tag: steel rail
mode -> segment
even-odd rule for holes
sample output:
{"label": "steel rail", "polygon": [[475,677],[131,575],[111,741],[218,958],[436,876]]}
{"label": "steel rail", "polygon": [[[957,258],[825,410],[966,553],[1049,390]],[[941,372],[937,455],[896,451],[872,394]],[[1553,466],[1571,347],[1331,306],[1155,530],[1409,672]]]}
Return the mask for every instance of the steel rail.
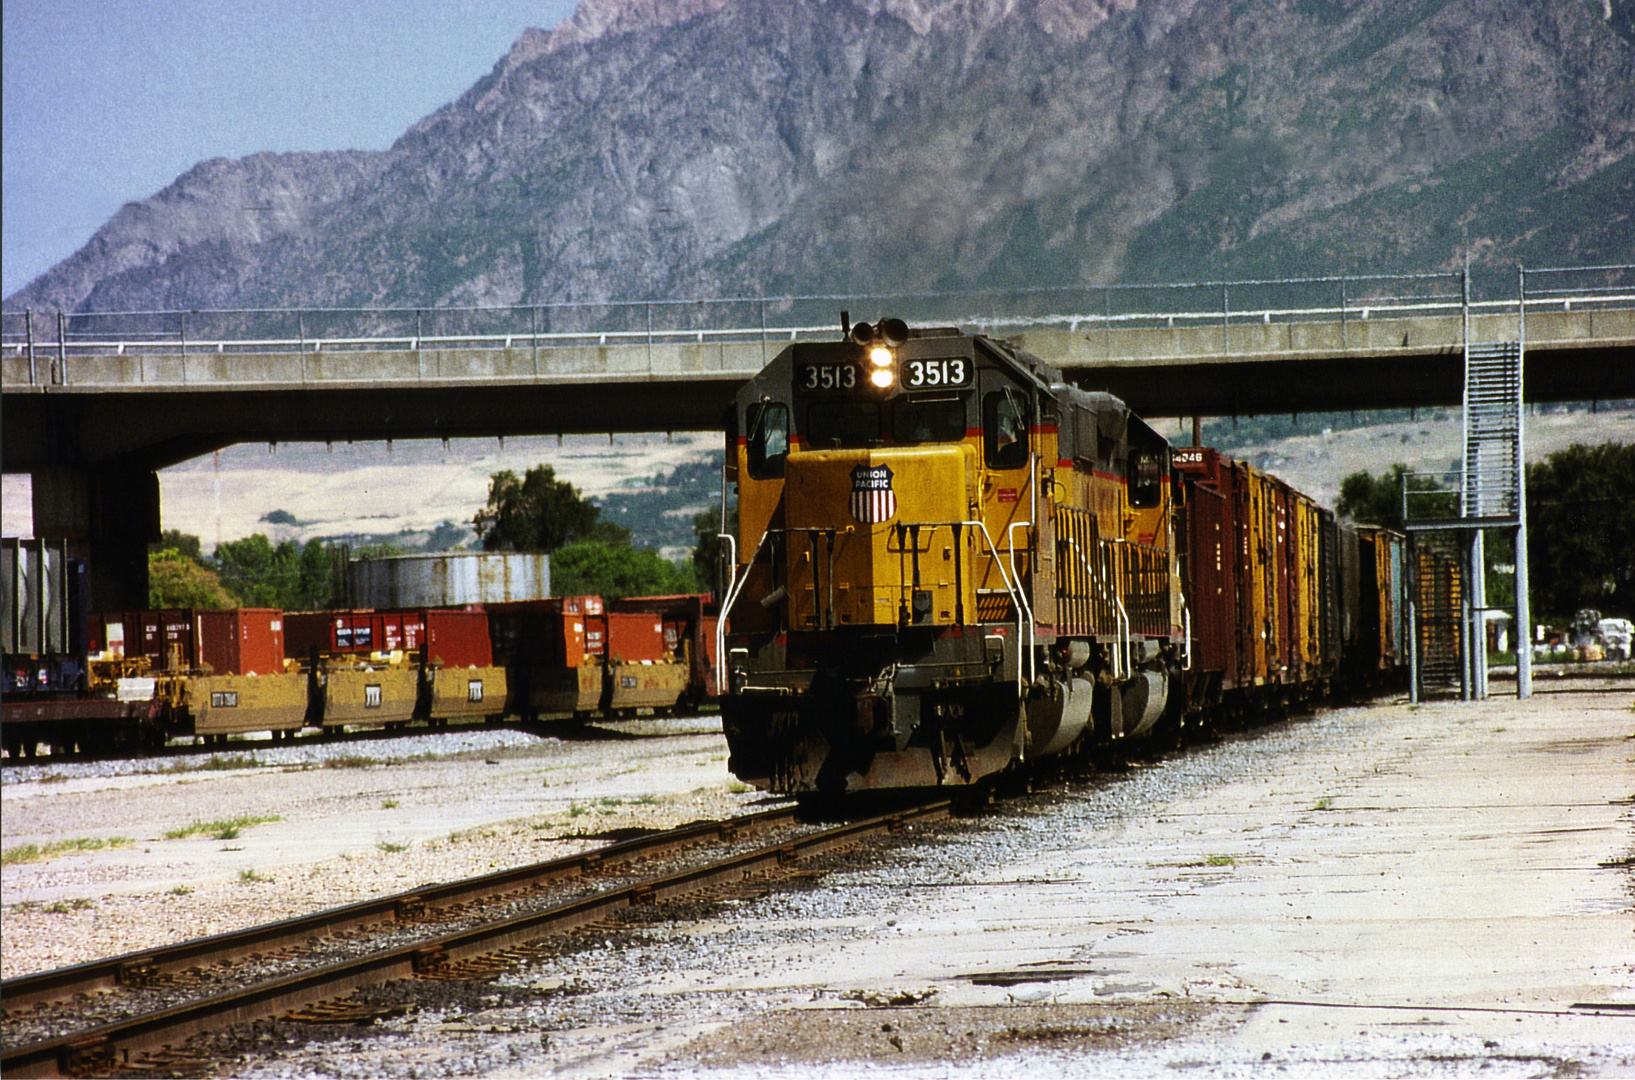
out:
{"label": "steel rail", "polygon": [[173,972],[303,944],[313,938],[390,921],[410,919],[422,911],[520,891],[534,886],[578,877],[594,870],[626,864],[708,839],[752,835],[795,822],[797,811],[791,806],[723,820],[693,823],[648,836],[613,843],[588,852],[347,905],[309,915],[17,978],[0,983],[0,1007],[9,1014],[71,997],[138,983],[154,974]]}
{"label": "steel rail", "polygon": [[733,883],[795,861],[854,845],[867,837],[899,830],[912,821],[940,819],[951,814],[952,802],[941,801],[837,827],[674,874],[658,876],[624,887],[534,912],[278,978],[180,1005],[0,1052],[0,1072],[9,1077],[56,1076],[129,1061],[131,1053],[156,1046],[173,1046],[194,1035],[276,1014],[349,993],[363,987],[438,969],[449,963],[536,941],[543,936],[601,920],[626,909]]}

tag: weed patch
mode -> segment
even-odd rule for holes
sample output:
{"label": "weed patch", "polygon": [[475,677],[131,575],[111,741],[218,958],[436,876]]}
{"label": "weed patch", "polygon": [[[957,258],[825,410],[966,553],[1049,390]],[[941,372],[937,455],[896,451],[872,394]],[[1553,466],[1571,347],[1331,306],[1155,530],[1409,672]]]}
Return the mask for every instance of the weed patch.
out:
{"label": "weed patch", "polygon": [[265,765],[252,754],[238,754],[234,755],[213,756],[200,760],[190,760],[170,762],[159,771],[166,773],[182,773],[198,771],[223,771],[260,768]]}
{"label": "weed patch", "polygon": [[105,838],[79,838],[53,842],[43,845],[28,844],[0,851],[0,864],[9,865],[47,860],[63,854],[101,850],[128,846],[134,843],[133,839],[122,837]]}
{"label": "weed patch", "polygon": [[335,757],[328,758],[323,761],[322,767],[327,769],[334,768],[366,768],[387,763],[384,760],[364,755],[343,755]]}
{"label": "weed patch", "polygon": [[222,840],[235,839],[239,837],[243,829],[261,824],[282,821],[281,817],[276,815],[266,816],[253,816],[248,815],[229,819],[224,819],[207,822],[196,822],[186,826],[168,831],[164,834],[166,839],[182,839],[208,833],[213,839]]}

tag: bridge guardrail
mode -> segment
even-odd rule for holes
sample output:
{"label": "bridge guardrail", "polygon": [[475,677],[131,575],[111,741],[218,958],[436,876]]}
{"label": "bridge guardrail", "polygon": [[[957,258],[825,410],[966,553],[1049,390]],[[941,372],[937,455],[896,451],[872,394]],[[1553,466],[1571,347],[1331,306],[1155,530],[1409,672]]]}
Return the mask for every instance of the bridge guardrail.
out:
{"label": "bridge guardrail", "polygon": [[[826,296],[468,308],[246,309],[61,313],[7,312],[0,316],[0,374],[6,387],[332,382],[354,378],[495,379],[616,372],[664,374],[753,370],[789,341],[831,339],[840,332],[839,307],[856,306],[858,318],[894,314],[920,325],[949,325],[1002,335],[1044,330],[1107,335],[1153,327],[1221,330],[1217,340],[1194,333],[1193,347],[1236,356],[1234,328],[1301,322],[1338,325],[1340,348],[1349,348],[1349,325],[1444,316],[1516,316],[1521,312],[1635,308],[1635,265],[1521,271],[1516,298],[1470,301],[1468,272],[1422,275],[1385,275],[1029,290],[1006,293],[930,293],[852,297]],[[384,370],[367,375],[348,369],[347,354],[392,355]],[[480,365],[443,359],[456,351],[499,353]],[[678,361],[678,346],[715,354]],[[624,356],[610,367],[606,350],[623,348]],[[440,354],[427,370],[425,354]]]}

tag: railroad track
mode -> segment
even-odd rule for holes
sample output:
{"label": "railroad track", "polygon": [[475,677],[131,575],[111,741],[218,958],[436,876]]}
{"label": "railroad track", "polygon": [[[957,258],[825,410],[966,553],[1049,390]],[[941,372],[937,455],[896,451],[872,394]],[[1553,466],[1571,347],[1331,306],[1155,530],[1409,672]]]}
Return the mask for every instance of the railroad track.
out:
{"label": "railroad track", "polygon": [[[384,1012],[344,1000],[359,989],[402,978],[477,979],[523,961],[542,939],[606,919],[637,905],[658,903],[745,881],[922,821],[948,816],[952,804],[939,801],[828,828],[690,867],[449,932],[419,936],[391,946],[0,1051],[0,1072],[9,1077],[63,1076],[173,1068],[191,1059],[181,1044],[194,1035],[266,1017],[284,1016],[315,1021],[367,1020]],[[0,1003],[7,1016],[119,987],[151,985],[179,972],[308,945],[312,940],[390,923],[415,921],[428,912],[518,893],[712,841],[733,841],[798,824],[798,810],[787,808],[722,821],[701,823],[609,846],[598,851],[334,909],[305,917],[0,983]]]}
{"label": "railroad track", "polygon": [[643,721],[698,721],[718,732],[720,715],[715,712],[686,712],[668,716],[598,717],[581,720],[563,718],[527,721],[513,719],[498,723],[457,723],[436,727],[419,724],[402,728],[372,728],[355,730],[305,729],[298,735],[275,741],[264,738],[247,740],[237,737],[221,742],[172,742],[138,751],[132,747],[27,756],[0,756],[0,769],[127,760],[135,758],[154,760],[223,754],[247,754],[291,748],[362,743],[486,731],[506,730],[569,742],[587,742],[650,739],[702,733],[698,731],[665,732],[634,734],[621,729],[620,725]]}

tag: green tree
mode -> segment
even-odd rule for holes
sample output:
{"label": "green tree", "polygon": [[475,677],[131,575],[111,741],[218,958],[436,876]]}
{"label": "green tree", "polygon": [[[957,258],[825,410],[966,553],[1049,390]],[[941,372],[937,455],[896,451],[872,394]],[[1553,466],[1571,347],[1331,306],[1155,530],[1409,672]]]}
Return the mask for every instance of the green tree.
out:
{"label": "green tree", "polygon": [[174,548],[166,548],[150,554],[148,566],[149,582],[149,606],[156,609],[177,608],[227,608],[236,606],[236,601],[223,586],[219,576],[198,559]]}
{"label": "green tree", "polygon": [[[1336,513],[1357,523],[1375,525],[1401,531],[1404,526],[1402,507],[1402,480],[1409,471],[1405,464],[1397,463],[1377,478],[1363,470],[1350,474],[1342,480]],[[1457,513],[1456,495],[1429,476],[1407,476],[1409,514],[1414,518],[1451,517]]]}
{"label": "green tree", "polygon": [[217,546],[214,556],[223,585],[246,607],[281,607],[283,597],[295,591],[299,578],[299,551],[292,541],[284,541],[275,547],[265,535],[257,533],[239,540],[226,542]]}
{"label": "green tree", "polygon": [[341,605],[346,595],[347,549],[320,539],[310,540],[303,548],[290,540],[275,545],[263,533],[219,545],[214,555],[222,583],[241,606],[278,608],[284,610],[320,610]]}
{"label": "green tree", "polygon": [[593,541],[583,541],[563,546],[551,556],[552,591],[559,595],[596,594],[610,600],[626,596],[663,595],[698,591],[699,584],[690,567],[683,569],[663,558],[655,551]]}
{"label": "green tree", "polygon": [[1530,585],[1534,609],[1558,622],[1570,618],[1581,608],[1594,608],[1606,615],[1635,616],[1635,445],[1610,443],[1594,446],[1575,444],[1528,468],[1527,507]]}
{"label": "green tree", "polygon": [[150,556],[165,552],[172,552],[181,558],[189,560],[201,566],[209,566],[202,552],[202,542],[198,536],[184,533],[174,529],[162,531],[159,541],[149,544]]}
{"label": "green tree", "polygon": [[554,467],[542,464],[528,470],[520,480],[511,469],[492,474],[487,504],[474,515],[473,524],[485,550],[505,550],[551,553],[575,541],[594,540],[612,544],[629,544],[629,531],[601,520],[598,506],[582,497],[578,487],[555,478]]}
{"label": "green tree", "polygon": [[718,567],[723,555],[724,546],[719,536],[724,532],[735,531],[738,525],[735,505],[724,530],[720,507],[716,505],[692,517],[696,542],[691,554],[691,562],[694,575],[701,586],[713,590],[719,586],[717,579]]}
{"label": "green tree", "polygon": [[321,539],[309,540],[301,552],[294,592],[281,597],[280,607],[286,610],[322,610],[342,606],[347,595],[348,552],[345,547],[333,545]]}

